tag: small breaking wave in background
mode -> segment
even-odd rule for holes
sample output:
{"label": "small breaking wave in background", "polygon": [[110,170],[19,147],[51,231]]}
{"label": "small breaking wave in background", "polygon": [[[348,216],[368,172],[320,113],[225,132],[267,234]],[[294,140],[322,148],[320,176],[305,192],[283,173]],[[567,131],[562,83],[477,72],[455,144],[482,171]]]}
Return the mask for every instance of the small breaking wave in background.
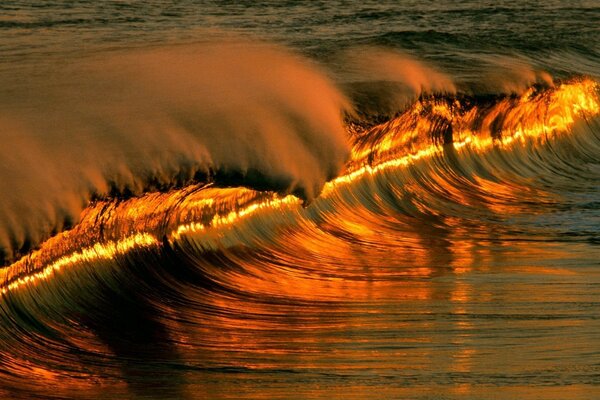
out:
{"label": "small breaking wave in background", "polygon": [[[276,6],[264,4],[212,6],[117,3],[104,7],[83,2],[72,7],[4,4],[0,27],[6,33],[0,70],[0,244],[5,267],[0,270],[0,395],[9,398],[324,398],[549,398],[589,398],[598,393],[600,357],[598,329],[599,257],[600,96],[595,41],[590,23],[599,8],[584,3],[568,8],[551,2],[537,9],[500,5],[494,10],[475,4],[442,8],[427,2],[409,7],[383,3],[339,7],[311,4]],[[553,21],[552,27],[532,24],[531,20]]]}

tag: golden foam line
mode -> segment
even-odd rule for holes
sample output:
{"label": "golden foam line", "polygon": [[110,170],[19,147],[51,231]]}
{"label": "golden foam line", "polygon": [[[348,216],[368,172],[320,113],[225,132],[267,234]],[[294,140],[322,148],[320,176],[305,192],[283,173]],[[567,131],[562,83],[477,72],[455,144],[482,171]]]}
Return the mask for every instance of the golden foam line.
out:
{"label": "golden foam line", "polygon": [[[584,115],[596,115],[600,113],[600,102],[596,94],[599,84],[588,80],[573,84],[560,86],[550,95],[548,109],[551,115],[545,122],[533,121],[527,126],[521,125],[497,139],[489,137],[483,138],[476,136],[468,128],[454,133],[455,138],[465,138],[451,143],[455,150],[459,150],[468,147],[482,152],[496,146],[508,146],[519,140],[524,141],[525,137],[537,137],[550,132],[565,131],[574,124],[577,116]],[[47,266],[32,272],[25,272],[18,278],[10,279],[6,271],[22,269],[26,271],[24,259],[34,260],[37,256],[37,251],[6,268],[0,276],[5,281],[0,284],[0,292],[4,294],[26,285],[50,278],[54,273],[65,267],[84,261],[91,262],[103,259],[107,260],[136,248],[141,248],[159,245],[160,241],[151,233],[138,233],[121,240],[99,243],[59,258]],[[232,211],[224,215],[216,214],[208,224],[194,222],[179,225],[167,235],[171,242],[178,240],[182,235],[196,233],[232,225],[245,218],[265,209],[275,209],[300,204],[301,200],[291,194],[282,198],[274,194],[272,198],[253,204],[241,209]],[[374,175],[387,169],[405,167],[419,160],[443,153],[444,149],[436,144],[431,144],[421,149],[406,155],[379,162],[374,166],[366,164],[343,175],[327,183],[323,189],[322,196],[327,196],[339,186],[348,184],[365,176]],[[198,200],[190,198],[185,207],[192,208],[197,207],[202,208],[214,206],[215,202],[211,197]],[[394,141],[390,138],[385,138],[373,149],[379,151],[393,148]],[[441,106],[435,106],[438,113],[451,115],[450,110]],[[535,106],[526,94],[520,99],[523,104]],[[355,152],[353,159],[358,162],[364,154]]]}
{"label": "golden foam line", "polygon": [[[123,254],[135,248],[143,248],[160,244],[159,240],[153,235],[149,233],[138,233],[116,242],[97,243],[93,246],[87,247],[82,250],[60,258],[40,270],[21,277],[3,282],[0,287],[0,292],[4,294],[28,284],[32,284],[50,277],[56,272],[66,267],[85,261],[90,262],[110,259],[117,255]],[[194,223],[180,225],[168,235],[170,242],[179,239],[182,235],[235,224],[240,220],[261,210],[281,208],[287,205],[299,205],[302,201],[294,196],[290,195],[280,198],[274,194],[274,198],[250,205],[239,210],[230,212],[225,215],[216,214],[208,224]],[[213,202],[201,200],[192,202],[196,205],[204,207]],[[6,269],[14,268],[18,264],[24,265],[21,259]],[[29,258],[35,259],[38,252],[34,252]]]}
{"label": "golden foam line", "polygon": [[293,195],[289,195],[282,198],[275,197],[275,198],[266,200],[262,202],[253,204],[245,208],[235,211],[233,211],[224,216],[218,214],[214,216],[210,223],[206,224],[198,223],[192,223],[180,225],[169,235],[169,239],[171,242],[179,239],[183,235],[191,233],[195,233],[204,231],[210,228],[219,228],[225,226],[234,224],[241,219],[253,214],[260,210],[267,209],[275,209],[290,205],[299,205],[302,201]]}
{"label": "golden foam line", "polygon": [[82,250],[60,258],[39,271],[4,284],[1,290],[2,295],[25,285],[37,283],[39,281],[48,279],[56,272],[67,266],[82,262],[92,262],[100,260],[108,260],[114,258],[115,256],[124,254],[134,248],[143,248],[158,245],[159,241],[152,235],[147,233],[139,233],[115,242],[111,241],[104,243],[97,243],[93,246],[84,248]]}
{"label": "golden foam line", "polygon": [[193,202],[188,203],[188,205],[194,208],[205,208],[212,207],[215,203],[215,199],[211,198],[207,198],[209,199],[204,199],[192,201]]}
{"label": "golden foam line", "polygon": [[443,152],[443,149],[438,146],[433,145],[425,149],[419,151],[415,153],[383,162],[375,166],[365,165],[354,171],[348,174],[338,177],[331,181],[326,183],[321,196],[327,196],[340,185],[349,184],[362,177],[368,175],[374,175],[384,170],[395,167],[403,167],[408,165],[415,161],[423,158],[430,157],[435,154]]}

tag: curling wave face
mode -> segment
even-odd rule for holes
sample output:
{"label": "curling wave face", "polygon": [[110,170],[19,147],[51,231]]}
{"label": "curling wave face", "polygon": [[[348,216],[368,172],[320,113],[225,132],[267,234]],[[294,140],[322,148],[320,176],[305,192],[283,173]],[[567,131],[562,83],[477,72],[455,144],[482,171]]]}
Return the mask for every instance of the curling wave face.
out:
{"label": "curling wave face", "polygon": [[[469,97],[424,97],[399,116],[384,124],[354,132],[352,158],[342,175],[328,182],[322,195],[313,203],[302,209],[302,199],[291,195],[281,195],[272,191],[259,191],[243,188],[219,188],[208,185],[197,184],[163,193],[150,193],[128,200],[97,201],[85,209],[77,226],[56,236],[44,243],[40,248],[1,271],[3,293],[39,279],[46,279],[65,266],[98,259],[108,259],[138,247],[172,245],[186,236],[201,237],[202,249],[217,249],[221,246],[234,246],[238,242],[223,240],[225,232],[234,231],[239,221],[252,215],[293,210],[298,219],[316,222],[335,209],[349,209],[357,200],[361,206],[369,208],[372,204],[363,204],[359,195],[371,185],[380,185],[382,178],[390,178],[390,189],[406,195],[414,188],[413,197],[422,192],[410,179],[403,181],[401,170],[416,168],[430,180],[435,198],[420,206],[429,208],[432,214],[443,214],[444,210],[436,209],[440,201],[455,201],[459,206],[493,211],[496,196],[507,196],[503,204],[495,204],[500,209],[517,202],[519,190],[538,191],[534,188],[525,189],[524,184],[540,173],[539,168],[555,168],[570,151],[593,158],[593,140],[597,138],[596,128],[600,105],[597,82],[589,79],[580,79],[541,91],[533,89],[520,96],[480,99]],[[558,160],[547,160],[544,153],[537,158],[518,159],[524,150],[536,155],[539,151],[548,152],[553,144],[559,147],[551,152]],[[508,158],[505,170],[493,164],[503,154]],[[508,169],[513,169],[513,176],[505,176]],[[579,125],[588,123],[581,133]]]}

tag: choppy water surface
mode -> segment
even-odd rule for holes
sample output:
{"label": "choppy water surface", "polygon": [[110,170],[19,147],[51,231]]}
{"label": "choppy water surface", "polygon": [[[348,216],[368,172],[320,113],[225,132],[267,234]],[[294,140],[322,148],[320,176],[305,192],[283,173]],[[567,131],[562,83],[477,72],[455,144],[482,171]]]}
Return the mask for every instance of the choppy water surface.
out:
{"label": "choppy water surface", "polygon": [[530,4],[463,2],[459,5],[440,5],[434,2],[292,2],[288,3],[128,2],[4,2],[0,6],[0,245],[5,265],[0,271],[0,397],[30,399],[112,398],[201,399],[225,398],[592,399],[600,396],[600,131],[598,3],[589,1]]}

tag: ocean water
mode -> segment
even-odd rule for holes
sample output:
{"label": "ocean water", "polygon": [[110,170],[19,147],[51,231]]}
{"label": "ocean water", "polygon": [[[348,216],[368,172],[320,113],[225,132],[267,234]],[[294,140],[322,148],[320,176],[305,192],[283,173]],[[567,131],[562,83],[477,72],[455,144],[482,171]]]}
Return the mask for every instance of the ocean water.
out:
{"label": "ocean water", "polygon": [[0,399],[600,399],[600,4],[596,1],[496,2],[372,1],[216,2],[194,1],[4,1],[0,5],[0,296]]}

